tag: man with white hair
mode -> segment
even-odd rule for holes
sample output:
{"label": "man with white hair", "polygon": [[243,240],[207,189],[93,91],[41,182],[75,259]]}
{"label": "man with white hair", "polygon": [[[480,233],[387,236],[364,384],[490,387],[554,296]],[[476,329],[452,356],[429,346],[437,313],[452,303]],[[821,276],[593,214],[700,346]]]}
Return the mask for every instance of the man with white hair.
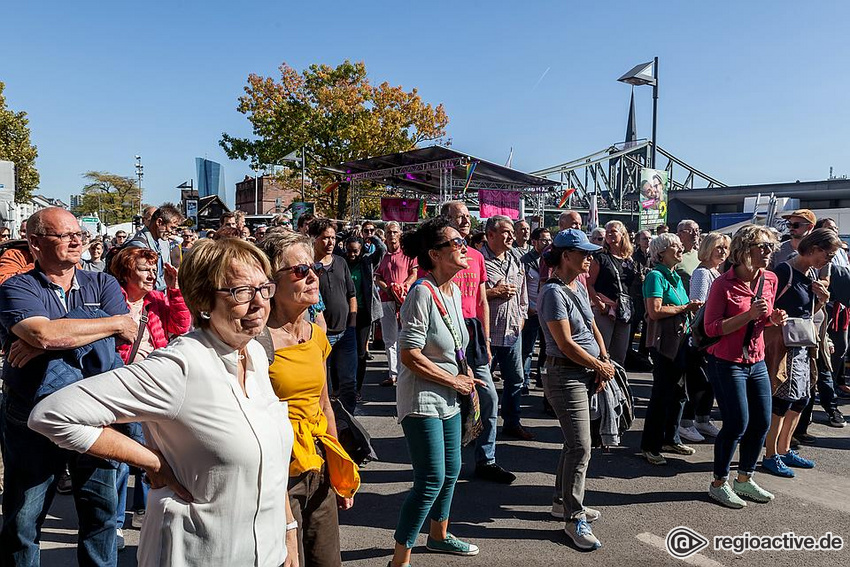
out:
{"label": "man with white hair", "polygon": [[504,423],[502,430],[503,435],[524,440],[531,440],[535,437],[522,427],[520,419],[520,404],[523,381],[522,348],[521,333],[528,310],[527,285],[523,266],[515,254],[511,252],[514,239],[513,222],[508,216],[496,215],[488,219],[485,226],[485,243],[482,250],[487,271],[487,298],[490,309],[490,340],[491,350],[501,369],[504,383],[501,406]]}
{"label": "man with white hair", "polygon": [[682,261],[676,266],[676,271],[682,279],[683,285],[686,291],[689,291],[690,278],[694,271],[700,263],[698,256],[698,251],[700,235],[700,230],[699,226],[695,221],[688,219],[684,219],[677,224],[677,235],[681,241],[684,249],[682,256]]}

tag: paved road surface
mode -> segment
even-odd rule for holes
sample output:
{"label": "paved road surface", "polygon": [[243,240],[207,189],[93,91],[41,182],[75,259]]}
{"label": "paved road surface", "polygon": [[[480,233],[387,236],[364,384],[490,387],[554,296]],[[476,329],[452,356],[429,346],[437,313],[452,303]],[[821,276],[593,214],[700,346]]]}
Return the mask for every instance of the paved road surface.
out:
{"label": "paved road surface", "polygon": [[[741,511],[727,510],[711,502],[706,491],[711,478],[712,444],[697,444],[698,453],[691,457],[669,456],[667,467],[653,467],[637,457],[642,420],[637,420],[621,446],[606,454],[595,448],[590,463],[586,503],[604,514],[593,530],[605,547],[588,555],[568,545],[560,523],[549,515],[555,468],[562,438],[556,422],[541,412],[541,392],[534,391],[523,400],[524,423],[538,438],[533,442],[499,440],[497,454],[500,464],[518,474],[518,480],[509,487],[471,480],[471,451],[464,451],[464,469],[455,492],[451,529],[456,535],[473,541],[482,548],[478,557],[463,558],[425,553],[423,533],[412,563],[418,567],[458,566],[471,567],[574,565],[588,564],[635,567],[682,564],[664,551],[664,538],[672,528],[684,525],[707,537],[749,533],[775,536],[791,530],[798,535],[820,535],[830,531],[848,541],[844,550],[829,552],[803,552],[751,551],[739,556],[730,551],[714,551],[711,545],[687,560],[687,564],[708,567],[796,565],[836,567],[850,565],[850,476],[847,472],[850,443],[850,428],[834,429],[823,425],[824,413],[817,411],[811,432],[820,438],[816,447],[804,449],[804,454],[817,460],[817,469],[800,472],[795,479],[781,479],[764,474],[757,477],[761,485],[777,494],[776,502],[766,505],[751,504]],[[373,437],[380,459],[362,469],[363,486],[352,510],[341,514],[341,537],[345,566],[385,566],[392,549],[392,534],[399,509],[413,478],[401,429],[394,417],[394,389],[379,387],[383,356],[377,354],[363,391],[366,401],[358,411]],[[71,498],[59,496],[45,525],[42,545],[44,566],[74,566],[75,518]],[[630,375],[638,401],[638,415],[642,418],[651,379],[646,373]],[[120,554],[121,566],[135,565],[136,530],[124,530],[129,548]]]}

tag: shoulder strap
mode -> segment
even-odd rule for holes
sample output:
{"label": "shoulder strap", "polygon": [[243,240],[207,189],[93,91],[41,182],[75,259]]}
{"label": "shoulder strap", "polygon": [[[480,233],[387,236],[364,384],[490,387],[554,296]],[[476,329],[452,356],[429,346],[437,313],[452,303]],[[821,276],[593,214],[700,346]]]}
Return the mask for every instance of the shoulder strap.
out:
{"label": "shoulder strap", "polygon": [[147,305],[144,305],[142,311],[136,338],[132,346],[128,359],[128,364],[132,364],[138,352],[145,328],[148,322],[148,309]]}
{"label": "shoulder strap", "polygon": [[569,288],[566,284],[562,284],[563,288],[574,304],[580,315],[587,329],[592,332],[592,319],[586,319],[584,311],[581,308],[578,298],[573,290]]}
{"label": "shoulder strap", "polygon": [[783,262],[783,264],[788,266],[789,272],[789,277],[788,281],[780,293],[775,297],[774,302],[783,296],[786,291],[792,286],[793,280],[794,270],[788,262]]}
{"label": "shoulder strap", "polygon": [[449,330],[452,336],[455,347],[455,356],[461,373],[466,374],[468,369],[465,357],[466,356],[463,348],[460,334],[456,330],[450,316],[438,295],[434,286],[427,280],[423,278],[416,283],[423,285],[428,289],[440,314],[442,319]]}
{"label": "shoulder strap", "polygon": [[[743,361],[749,361],[749,347],[754,331],[755,321],[750,321],[747,326],[742,346],[743,354]],[[760,299],[763,290],[765,275],[762,273],[755,296],[755,300]]]}

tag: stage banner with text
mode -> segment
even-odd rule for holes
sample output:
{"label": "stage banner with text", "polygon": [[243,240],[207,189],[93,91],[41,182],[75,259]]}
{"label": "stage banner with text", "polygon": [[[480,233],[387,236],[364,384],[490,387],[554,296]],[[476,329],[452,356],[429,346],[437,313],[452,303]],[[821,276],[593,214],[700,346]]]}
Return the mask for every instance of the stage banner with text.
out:
{"label": "stage banner with text", "polygon": [[381,200],[381,218],[385,221],[393,221],[409,223],[413,223],[418,222],[420,208],[422,203],[420,199],[411,199],[383,197]]}
{"label": "stage banner with text", "polygon": [[497,215],[502,215],[507,216],[513,220],[518,220],[520,215],[520,200],[521,196],[520,192],[480,189],[478,193],[479,197],[480,213],[480,218],[488,218]]}
{"label": "stage banner with text", "polygon": [[640,180],[640,195],[639,202],[640,206],[639,223],[640,228],[654,231],[658,225],[666,224],[667,216],[668,173],[666,171],[647,168],[642,168]]}

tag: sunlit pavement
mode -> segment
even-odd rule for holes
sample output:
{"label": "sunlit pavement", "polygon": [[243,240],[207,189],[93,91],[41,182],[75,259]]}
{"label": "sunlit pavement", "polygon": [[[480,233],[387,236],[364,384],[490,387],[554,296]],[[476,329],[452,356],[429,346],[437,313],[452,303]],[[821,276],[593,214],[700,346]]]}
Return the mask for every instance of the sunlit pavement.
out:
{"label": "sunlit pavement", "polygon": [[[637,457],[642,419],[624,437],[622,447],[612,448],[610,454],[594,448],[588,475],[586,505],[602,510],[602,518],[592,526],[604,547],[590,554],[578,551],[567,542],[562,523],[549,516],[552,488],[562,437],[556,421],[542,413],[542,392],[534,389],[523,401],[523,424],[538,438],[532,442],[498,439],[497,459],[501,465],[517,474],[518,479],[511,487],[472,480],[472,450],[464,450],[464,468],[455,491],[450,530],[459,537],[472,541],[482,549],[477,557],[458,557],[434,554],[424,550],[425,534],[421,535],[411,563],[416,566],[530,566],[595,564],[601,566],[649,566],[682,564],[664,550],[664,540],[670,529],[685,525],[708,539],[723,535],[737,536],[749,530],[753,535],[776,536],[792,530],[798,535],[822,536],[826,531],[850,540],[850,477],[847,473],[850,427],[838,430],[825,425],[825,414],[818,410],[809,432],[820,438],[816,446],[802,448],[802,454],[817,461],[815,470],[799,470],[795,479],[782,479],[759,473],[757,482],[777,495],[775,502],[764,505],[750,503],[744,510],[727,510],[708,499],[707,488],[711,478],[713,451],[711,442],[692,445],[698,450],[692,458],[667,454],[668,466],[654,467]],[[370,432],[380,459],[362,468],[363,485],[352,510],[341,514],[341,538],[344,564],[354,566],[386,566],[393,544],[392,536],[400,506],[413,480],[401,428],[395,421],[395,389],[378,386],[385,376],[384,354],[376,352],[363,391],[364,401],[357,413]],[[850,565],[850,546],[840,551],[749,551],[741,555],[713,549],[712,544],[686,560],[691,566],[765,566],[803,564],[807,567]],[[71,497],[58,495],[43,531],[42,562],[43,566],[75,565],[76,520]],[[640,418],[649,393],[650,374],[630,374]],[[119,555],[119,565],[134,565],[139,531],[124,529],[127,549]]]}

